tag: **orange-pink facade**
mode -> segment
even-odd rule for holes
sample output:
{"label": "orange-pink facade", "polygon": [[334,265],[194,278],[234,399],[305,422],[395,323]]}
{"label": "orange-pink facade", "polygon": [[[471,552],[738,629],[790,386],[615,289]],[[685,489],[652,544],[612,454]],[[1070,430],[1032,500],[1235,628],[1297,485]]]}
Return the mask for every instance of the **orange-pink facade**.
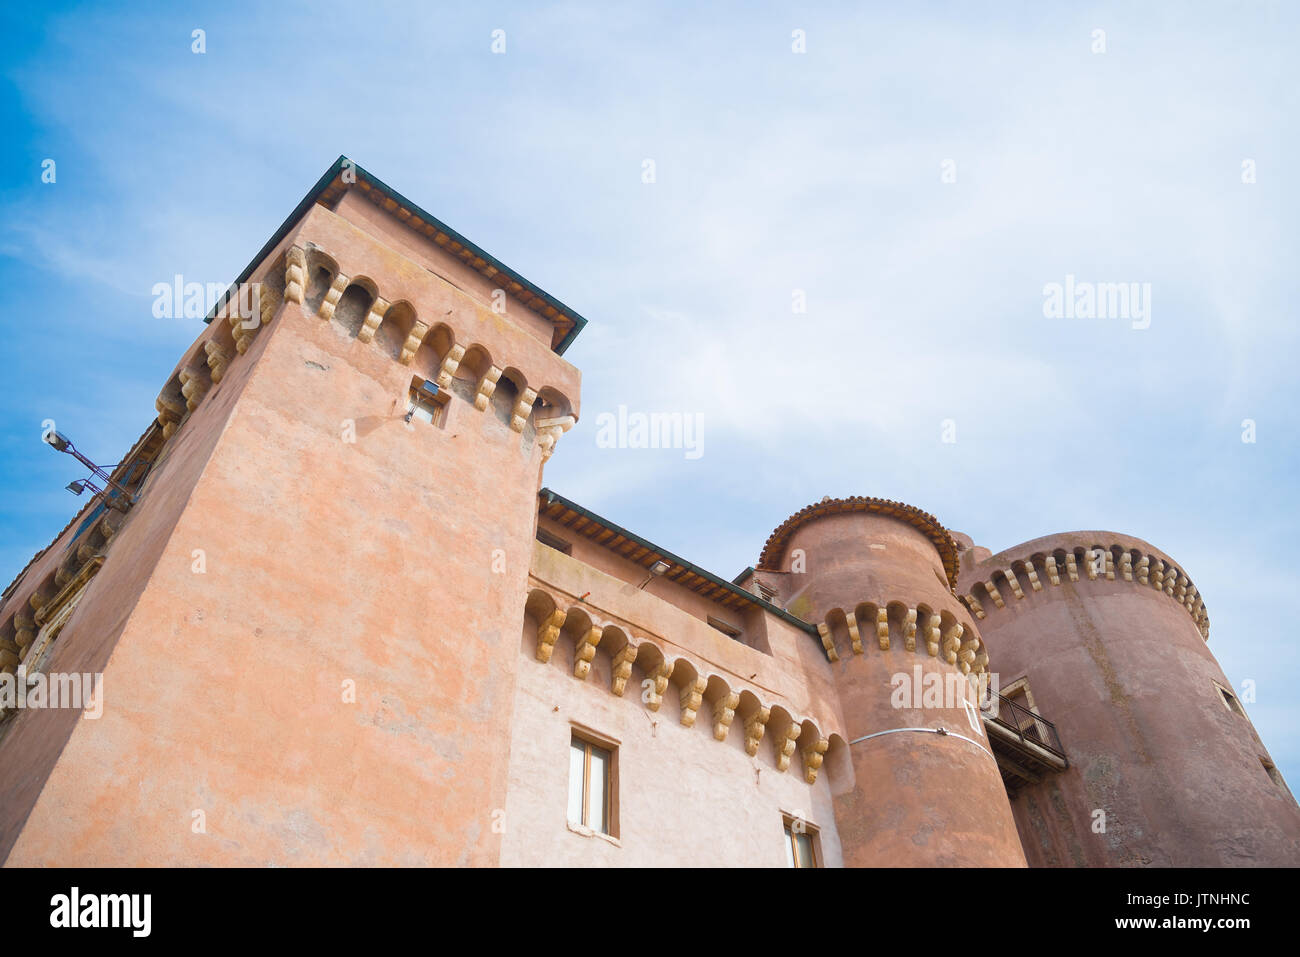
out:
{"label": "orange-pink facade", "polygon": [[[1300,863],[1300,813],[1207,646],[1204,607],[1182,568],[1141,541],[1100,532],[1053,536],[992,556],[913,507],[870,498],[825,500],[797,513],[771,536],[755,568],[723,580],[543,488],[543,467],[580,414],[580,374],[561,354],[583,320],[346,161],[304,203],[245,275],[262,295],[250,314],[222,305],[159,393],[157,415],[117,475],[135,498],[126,512],[89,505],[6,591],[0,610],[0,665],[7,675],[101,673],[102,716],[67,708],[12,709],[0,722],[0,859],[9,865],[785,865],[792,831],[810,833],[821,866],[970,866]],[[617,757],[609,833],[574,822],[566,812],[573,737],[598,742]],[[1013,685],[1030,723],[1006,720],[980,689]]]}

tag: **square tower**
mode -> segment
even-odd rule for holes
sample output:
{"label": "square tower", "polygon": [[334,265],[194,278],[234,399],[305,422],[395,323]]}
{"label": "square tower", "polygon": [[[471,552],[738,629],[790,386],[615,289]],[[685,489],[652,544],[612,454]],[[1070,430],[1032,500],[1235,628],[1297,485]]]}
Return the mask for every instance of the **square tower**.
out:
{"label": "square tower", "polygon": [[494,864],[498,862],[520,610],[529,567],[543,463],[578,415],[580,375],[561,355],[586,321],[342,156],[248,266],[161,390],[154,420],[116,475],[136,499],[125,512],[91,504],[23,572],[5,595],[0,617],[16,665],[44,673],[103,673],[102,716],[93,721],[70,709],[22,710],[0,726],[0,861],[22,865]]}

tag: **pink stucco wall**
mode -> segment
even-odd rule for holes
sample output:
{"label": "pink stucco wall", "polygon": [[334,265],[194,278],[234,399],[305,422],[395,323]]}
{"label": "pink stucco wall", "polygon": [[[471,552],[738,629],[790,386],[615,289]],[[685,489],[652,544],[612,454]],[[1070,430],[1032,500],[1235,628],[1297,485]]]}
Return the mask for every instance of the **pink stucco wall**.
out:
{"label": "pink stucco wall", "polygon": [[[1036,708],[1057,726],[1071,767],[1018,791],[1012,806],[1031,865],[1156,866],[1295,865],[1300,859],[1300,810],[1288,791],[1274,783],[1260,761],[1269,756],[1248,718],[1227,710],[1214,684],[1232,688],[1185,607],[1153,586],[1116,578],[1071,582],[1062,567],[1059,586],[1050,584],[1039,560],[1039,592],[1021,572],[1023,598],[1014,598],[1003,586],[1005,609],[985,600],[981,628],[1003,685],[1027,676]],[[1114,544],[1169,561],[1168,557],[1141,540],[1108,532],[1078,532],[1045,537],[985,558],[973,553],[963,566],[962,592],[1021,559]],[[1094,830],[1098,811],[1105,811],[1105,831]]]}
{"label": "pink stucco wall", "polygon": [[[105,671],[105,711],[98,722],[55,711],[25,713],[6,739],[6,833],[16,833],[9,864],[495,864],[501,851],[491,812],[504,806],[518,628],[531,548],[541,452],[493,415],[454,397],[444,429],[403,421],[412,369],[290,302],[173,438],[166,460],[59,643],[55,669],[84,662]],[[365,272],[386,296],[400,293],[441,311],[465,344],[490,339],[492,355],[577,400],[577,372],[527,331],[517,330],[319,206],[291,239],[320,244],[350,276]],[[206,571],[193,572],[193,550],[203,549]],[[345,681],[355,685],[355,703],[345,700]],[[205,828],[196,832],[195,811],[203,811]]]}

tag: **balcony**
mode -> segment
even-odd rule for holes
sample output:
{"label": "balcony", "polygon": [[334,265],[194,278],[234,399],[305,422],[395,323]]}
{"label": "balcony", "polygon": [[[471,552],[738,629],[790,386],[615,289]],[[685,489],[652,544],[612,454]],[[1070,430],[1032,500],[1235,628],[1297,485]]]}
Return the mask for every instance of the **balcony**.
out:
{"label": "balcony", "polygon": [[1022,786],[1039,782],[1045,775],[1065,770],[1069,765],[1056,728],[1052,722],[1005,695],[997,694],[997,714],[984,713],[984,725],[1005,785],[1009,793],[1013,793]]}

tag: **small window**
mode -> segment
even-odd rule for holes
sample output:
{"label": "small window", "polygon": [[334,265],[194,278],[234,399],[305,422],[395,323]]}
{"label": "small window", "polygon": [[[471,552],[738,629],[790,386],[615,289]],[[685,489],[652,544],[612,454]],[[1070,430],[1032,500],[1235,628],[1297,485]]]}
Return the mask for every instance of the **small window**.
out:
{"label": "small window", "polygon": [[757,593],[760,598],[769,603],[775,603],[777,595],[776,590],[769,586],[761,582],[756,581]]}
{"label": "small window", "polygon": [[1216,682],[1214,684],[1226,708],[1230,711],[1241,716],[1245,717],[1245,712],[1237,698],[1231,691]]}
{"label": "small window", "polygon": [[536,539],[543,544],[555,549],[567,555],[571,555],[572,551],[572,544],[564,540],[544,529],[539,527],[536,533]]}
{"label": "small window", "polygon": [[1273,763],[1265,758],[1261,757],[1261,762],[1263,766],[1273,783],[1279,787],[1285,789],[1286,787],[1282,776]]}
{"label": "small window", "polygon": [[602,746],[575,733],[571,738],[567,819],[572,824],[583,826],[602,834],[616,836],[615,813],[616,748]]}
{"label": "small window", "polygon": [[726,635],[734,639],[740,639],[742,633],[741,629],[726,622],[712,616],[707,616],[707,623],[712,627],[720,631]]}
{"label": "small window", "polygon": [[445,422],[445,413],[448,397],[447,393],[441,391],[434,382],[416,378],[412,383],[408,398],[408,407],[406,417],[406,422],[421,421],[441,428]]}
{"label": "small window", "polygon": [[816,846],[817,830],[802,819],[786,816],[784,823],[785,846],[787,866],[791,868],[814,868],[819,866]]}

